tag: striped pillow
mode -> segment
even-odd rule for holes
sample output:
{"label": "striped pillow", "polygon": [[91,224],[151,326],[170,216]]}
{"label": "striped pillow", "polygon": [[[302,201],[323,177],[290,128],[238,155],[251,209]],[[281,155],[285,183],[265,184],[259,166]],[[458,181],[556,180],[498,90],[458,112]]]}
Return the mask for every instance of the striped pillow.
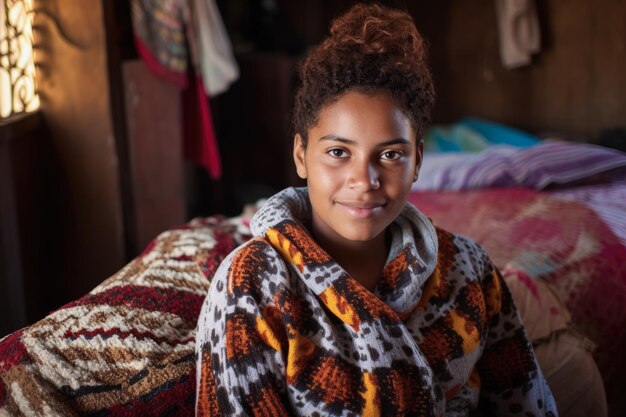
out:
{"label": "striped pillow", "polygon": [[540,190],[553,185],[564,185],[582,181],[593,181],[600,173],[604,179],[624,178],[626,171],[618,168],[626,168],[626,153],[596,145],[550,140],[546,140],[529,148],[516,148],[504,146],[496,146],[479,153],[454,153],[426,154],[420,173],[420,179],[414,186],[414,190],[463,190],[493,187],[507,187],[522,186]]}

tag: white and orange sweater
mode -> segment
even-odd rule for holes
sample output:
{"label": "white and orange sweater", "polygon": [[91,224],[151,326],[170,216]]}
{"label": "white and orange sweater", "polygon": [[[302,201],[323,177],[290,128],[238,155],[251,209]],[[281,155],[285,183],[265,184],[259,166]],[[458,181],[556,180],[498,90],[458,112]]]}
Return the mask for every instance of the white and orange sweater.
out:
{"label": "white and orange sweater", "polygon": [[555,405],[502,277],[481,248],[469,239],[436,228],[416,209],[408,204],[389,229],[392,244],[379,284],[372,293],[352,278],[312,239],[306,228],[311,209],[306,189],[287,189],[270,198],[252,220],[252,231],[256,237],[229,254],[216,273],[199,318],[197,338],[197,416],[462,416],[480,406],[483,415],[514,416],[557,416]]}

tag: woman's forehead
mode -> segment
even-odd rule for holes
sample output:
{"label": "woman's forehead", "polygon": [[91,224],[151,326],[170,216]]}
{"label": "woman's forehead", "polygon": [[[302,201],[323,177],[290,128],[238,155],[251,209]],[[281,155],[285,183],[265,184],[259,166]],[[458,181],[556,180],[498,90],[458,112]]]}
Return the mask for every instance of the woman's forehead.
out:
{"label": "woman's forehead", "polygon": [[365,139],[380,141],[390,141],[398,139],[404,139],[415,143],[415,136],[409,119],[394,101],[388,93],[365,94],[360,92],[348,92],[322,108],[315,126],[310,130],[310,134],[319,139],[326,137],[342,138],[357,143]]}

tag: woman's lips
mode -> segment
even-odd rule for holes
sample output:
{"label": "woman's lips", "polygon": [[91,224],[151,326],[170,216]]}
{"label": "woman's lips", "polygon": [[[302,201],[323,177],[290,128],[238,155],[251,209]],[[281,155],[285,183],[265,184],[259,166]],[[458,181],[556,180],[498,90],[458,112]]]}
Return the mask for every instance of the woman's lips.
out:
{"label": "woman's lips", "polygon": [[352,216],[356,218],[363,219],[367,218],[372,217],[382,210],[384,203],[371,203],[353,202],[345,201],[336,203],[339,205]]}

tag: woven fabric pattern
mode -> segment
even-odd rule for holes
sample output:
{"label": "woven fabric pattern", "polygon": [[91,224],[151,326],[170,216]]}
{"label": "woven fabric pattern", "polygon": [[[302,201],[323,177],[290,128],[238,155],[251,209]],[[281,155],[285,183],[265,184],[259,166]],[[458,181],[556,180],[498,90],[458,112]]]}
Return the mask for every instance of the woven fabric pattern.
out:
{"label": "woven fabric pattern", "polygon": [[243,217],[227,219],[218,216],[193,221],[181,228],[165,232],[155,239],[143,253],[84,297],[66,305],[39,322],[5,337],[0,342],[0,416],[68,416],[81,415],[106,416],[193,415],[195,395],[195,367],[194,354],[196,321],[211,278],[224,257],[236,247],[250,238],[247,220]]}

